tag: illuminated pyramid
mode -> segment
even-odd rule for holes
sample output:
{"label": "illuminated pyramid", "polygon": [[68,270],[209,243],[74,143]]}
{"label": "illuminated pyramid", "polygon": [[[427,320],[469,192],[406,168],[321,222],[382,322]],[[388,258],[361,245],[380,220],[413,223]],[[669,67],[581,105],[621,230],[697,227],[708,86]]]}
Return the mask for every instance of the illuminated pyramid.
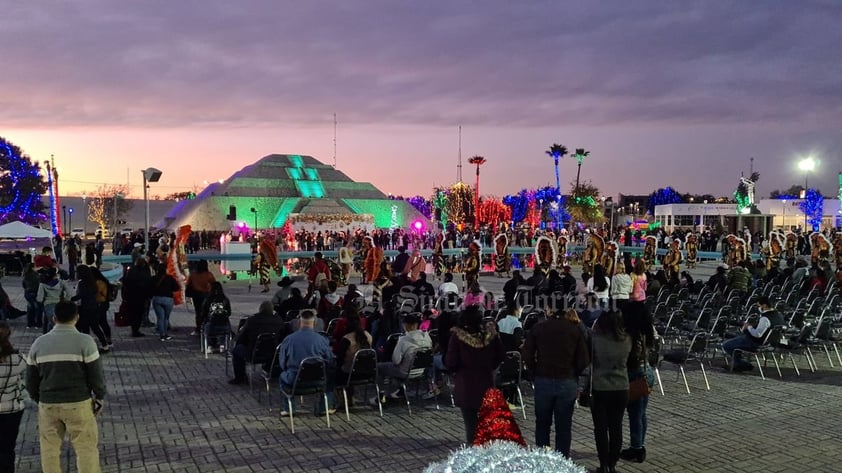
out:
{"label": "illuminated pyramid", "polygon": [[250,227],[254,225],[255,214],[251,212],[252,207],[256,210],[257,228],[281,228],[289,216],[294,214],[313,215],[372,215],[376,228],[387,228],[394,223],[403,228],[420,219],[427,227],[431,223],[412,206],[403,201],[390,200],[386,195],[371,184],[356,182],[340,171],[309,156],[271,154],[240,170],[222,182],[211,184],[193,199],[182,201],[175,205],[156,226],[173,230],[182,225],[189,224],[196,230],[229,230],[232,222],[227,219],[230,205],[237,208],[237,222],[243,222]]}

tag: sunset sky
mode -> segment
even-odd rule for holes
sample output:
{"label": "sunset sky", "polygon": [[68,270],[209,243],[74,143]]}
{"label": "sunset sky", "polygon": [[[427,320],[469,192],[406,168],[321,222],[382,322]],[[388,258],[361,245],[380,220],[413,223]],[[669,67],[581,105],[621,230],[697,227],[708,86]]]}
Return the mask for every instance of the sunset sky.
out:
{"label": "sunset sky", "polygon": [[[456,181],[458,126],[462,125],[463,180],[473,183],[474,171],[466,160],[477,153],[489,159],[482,169],[482,194],[502,195],[555,182],[552,160],[543,153],[554,142],[592,151],[581,172],[608,195],[646,193],[669,184],[682,192],[731,194],[752,157],[759,173],[758,196],[805,181],[796,161],[810,154],[820,162],[809,183],[834,196],[842,163],[842,3],[830,0],[789,2],[542,1],[514,2],[501,0],[410,2],[371,0],[350,2],[222,1],[123,1],[77,1],[5,2],[0,30],[0,133],[38,161],[55,154],[62,193],[79,194],[107,183],[129,183],[140,196],[140,170],[152,165],[165,173],[152,192],[160,195],[204,186],[272,153],[307,154],[329,164],[333,161],[333,113],[338,117],[337,167],[355,180],[371,182],[386,193],[428,195],[433,187]],[[576,177],[575,160],[565,158],[560,167],[563,188]]]}

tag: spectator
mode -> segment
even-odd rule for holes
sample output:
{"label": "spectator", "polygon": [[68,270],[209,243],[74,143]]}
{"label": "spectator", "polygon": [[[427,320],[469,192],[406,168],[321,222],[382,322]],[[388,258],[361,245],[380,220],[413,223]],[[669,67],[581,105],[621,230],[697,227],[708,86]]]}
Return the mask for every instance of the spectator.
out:
{"label": "spectator", "polygon": [[516,307],[516,302],[517,288],[525,284],[526,283],[519,270],[514,270],[512,273],[512,278],[505,283],[503,289],[504,297],[506,305],[509,309],[514,310]]}
{"label": "spectator", "polygon": [[34,267],[37,272],[43,268],[57,268],[56,261],[52,258],[53,251],[51,247],[45,245],[42,249],[40,254],[35,256],[33,260]]}
{"label": "spectator", "polygon": [[631,293],[633,289],[632,283],[632,279],[626,272],[625,264],[621,262],[616,265],[615,269],[615,273],[612,278],[610,286],[612,287],[611,296],[615,303],[618,309],[623,310],[629,301]]}
{"label": "spectator", "polygon": [[45,270],[46,278],[46,282],[41,282],[38,289],[37,300],[42,308],[42,327],[43,333],[49,332],[52,328],[54,323],[53,318],[55,314],[55,307],[58,302],[69,299],[70,293],[69,289],[64,281],[60,280],[56,268],[48,268]]}
{"label": "spectator", "polygon": [[420,274],[424,272],[426,268],[426,261],[421,254],[421,250],[417,248],[412,251],[412,257],[408,259],[404,272],[409,280],[409,281],[414,282],[418,280]]}
{"label": "spectator", "polygon": [[745,262],[741,262],[733,268],[731,270],[728,274],[728,288],[730,289],[744,292],[748,290],[751,284],[752,279],[751,275],[745,266]]}
{"label": "spectator", "polygon": [[406,253],[406,249],[403,245],[397,248],[398,253],[392,263],[391,268],[392,273],[396,276],[401,275],[406,275],[408,272],[408,264],[411,258]]}
{"label": "spectator", "polygon": [[88,334],[91,330],[99,341],[101,353],[107,353],[110,349],[107,341],[99,323],[97,298],[98,292],[96,281],[88,266],[80,265],[77,269],[79,280],[76,289],[76,293],[70,300],[79,303],[79,320],[75,327],[82,333]]}
{"label": "spectator", "polygon": [[299,311],[306,308],[306,302],[299,288],[291,288],[289,297],[280,304],[276,309],[278,314],[283,317],[286,317],[287,313],[291,311]]}
{"label": "spectator", "polygon": [[324,296],[320,298],[317,314],[324,321],[325,325],[334,319],[339,318],[342,312],[343,302],[342,298],[336,293],[337,289],[337,285],[335,281],[327,281],[328,291]]}
{"label": "spectator", "polygon": [[96,299],[97,306],[96,313],[96,320],[95,322],[104,335],[106,340],[108,350],[113,349],[111,328],[108,321],[108,312],[110,304],[109,297],[109,282],[97,267],[91,267],[90,270],[95,280],[97,290]]}
{"label": "spectator", "polygon": [[201,311],[204,305],[204,301],[210,293],[212,283],[216,281],[212,272],[210,272],[207,260],[202,259],[197,262],[195,271],[190,272],[185,284],[186,290],[186,296],[191,298],[194,306],[195,316],[195,327],[191,335],[200,335],[203,322]]}
{"label": "spectator", "polygon": [[141,337],[146,335],[139,331],[144,314],[148,312],[148,302],[152,295],[152,277],[146,259],[141,257],[137,259],[127,272],[123,279],[123,292],[122,297],[125,302],[123,308],[127,311],[132,331],[131,337]]}
{"label": "spectator", "polygon": [[230,317],[232,312],[230,301],[224,293],[222,284],[217,281],[211,282],[211,288],[210,292],[204,301],[201,311],[201,324],[203,336],[208,337],[208,344],[207,349],[210,354],[217,349],[221,354],[225,349],[224,345],[219,344],[218,334],[226,334],[230,333]]}
{"label": "spectator", "polygon": [[427,274],[424,272],[420,272],[417,278],[413,284],[415,288],[413,292],[420,297],[431,298],[435,297],[436,293],[435,288],[427,280]]}
{"label": "spectator", "polygon": [[[378,367],[379,385],[383,385],[382,380],[387,377],[398,379],[404,379],[407,377],[414,359],[414,354],[419,350],[428,349],[432,349],[432,342],[427,332],[423,332],[418,329],[421,319],[420,314],[416,313],[411,313],[404,316],[403,325],[405,334],[399,338],[393,351],[390,361],[378,363]],[[400,388],[388,396],[393,399],[399,399],[402,395]],[[376,400],[373,399],[371,403],[376,404]]]}
{"label": "spectator", "polygon": [[549,447],[550,431],[554,419],[556,423],[555,450],[570,458],[571,433],[574,405],[578,392],[578,376],[587,367],[589,360],[584,334],[575,310],[559,308],[547,319],[536,324],[528,333],[524,344],[523,357],[525,365],[530,372],[534,374],[535,420],[536,443],[537,447]]}
{"label": "spectator", "polygon": [[453,274],[447,271],[444,275],[443,283],[439,287],[437,292],[439,297],[443,297],[447,294],[451,293],[453,294],[457,294],[460,292],[458,287],[453,281]]}
{"label": "spectator", "polygon": [[27,378],[27,389],[33,400],[39,404],[38,419],[42,470],[46,473],[61,473],[60,457],[65,431],[74,433],[72,444],[77,460],[77,472],[100,473],[97,424],[94,416],[101,411],[106,390],[101,362],[96,345],[91,337],[76,330],[75,325],[79,318],[76,305],[70,302],[59,302],[55,308],[55,327],[48,333],[35,340],[30,348]]}
{"label": "spectator", "polygon": [[24,296],[27,303],[27,328],[42,327],[41,307],[37,299],[38,291],[40,284],[40,279],[39,275],[34,269],[33,264],[27,264],[22,277],[22,286],[24,290]]}
{"label": "spectator", "polygon": [[619,459],[623,442],[623,415],[628,403],[628,379],[627,362],[631,349],[631,339],[624,330],[621,314],[617,311],[607,311],[600,316],[594,327],[591,340],[593,357],[592,372],[592,391],[591,410],[594,426],[594,434],[600,466],[597,473],[614,472],[616,463]]}
{"label": "spectator", "polygon": [[[348,312],[344,320],[346,324],[338,323],[335,332],[339,332],[341,324],[341,334],[334,346],[334,351],[336,355],[336,364],[338,368],[336,372],[336,385],[344,385],[347,383],[355,355],[360,349],[367,349],[372,347],[372,336],[365,328],[365,319],[361,319],[357,312]],[[353,403],[354,394],[353,386],[347,386],[349,408]]]}
{"label": "spectator", "polygon": [[571,269],[570,265],[565,264],[562,269],[561,282],[561,292],[564,294],[568,294],[572,292],[576,289],[576,281],[575,277],[571,273]]}
{"label": "spectator", "polygon": [[276,291],[271,301],[276,309],[285,301],[290,297],[292,286],[294,282],[289,276],[284,276],[277,284],[280,289]]}
{"label": "spectator", "polygon": [[167,341],[173,339],[168,333],[170,316],[174,306],[174,293],[180,290],[180,286],[173,276],[167,273],[165,266],[158,261],[155,265],[155,274],[152,281],[152,307],[156,315],[157,329],[161,341]]}
{"label": "spectator", "polygon": [[719,288],[723,289],[728,286],[728,279],[726,274],[728,269],[728,265],[723,263],[717,266],[715,274],[710,277],[706,283],[706,285],[709,289],[714,290]]}
{"label": "spectator", "polygon": [[[631,338],[632,349],[627,360],[628,374],[630,382],[645,376],[650,386],[654,384],[654,371],[648,367],[648,352],[654,347],[656,335],[651,314],[643,302],[631,301],[623,311],[623,319],[626,331]],[[647,421],[646,415],[649,397],[647,394],[637,401],[629,402],[627,409],[629,421],[630,447],[621,452],[621,458],[639,463],[644,461],[646,457],[645,440]]]}
{"label": "spectator", "polygon": [[235,345],[231,353],[234,376],[228,383],[234,385],[247,384],[246,365],[251,359],[258,336],[262,333],[274,333],[279,339],[286,327],[283,319],[274,314],[274,307],[271,301],[265,301],[260,304],[258,313],[248,318],[237,334]]}
{"label": "spectator", "polygon": [[609,292],[611,284],[609,277],[605,274],[605,270],[603,266],[597,263],[594,267],[594,275],[587,282],[587,289],[589,294],[594,293],[601,308],[604,308],[608,306]]}
{"label": "spectator", "polygon": [[486,309],[486,302],[485,293],[482,291],[478,282],[473,282],[466,293],[464,299],[462,306],[463,310],[468,307],[473,306],[479,306],[482,310]]}
{"label": "spectator", "polygon": [[474,305],[461,312],[460,327],[451,328],[452,335],[449,340],[448,357],[446,363],[447,368],[454,376],[454,402],[461,410],[466,432],[466,444],[472,444],[478,420],[478,412],[485,392],[494,385],[494,372],[503,360],[504,350],[493,324],[484,325],[481,310]]}
{"label": "spectator", "polygon": [[760,316],[756,325],[752,325],[747,321],[743,325],[741,334],[722,343],[722,348],[731,360],[732,365],[731,368],[735,371],[747,371],[753,369],[753,365],[741,359],[741,357],[735,354],[735,350],[739,349],[743,351],[753,351],[762,344],[769,330],[776,326],[781,326],[785,324],[783,316],[772,307],[770,300],[767,296],[760,296],[757,301],[758,306],[760,310]]}
{"label": "spectator", "polygon": [[26,360],[10,343],[11,327],[5,322],[0,322],[0,472],[15,473],[15,449],[24,407],[25,394],[23,380],[23,374],[26,369]]}
{"label": "spectator", "polygon": [[[316,317],[312,311],[303,311],[300,317],[300,327],[294,332],[285,338],[280,347],[279,356],[279,363],[281,371],[280,378],[281,387],[287,392],[291,391],[297,375],[300,363],[306,358],[313,357],[321,358],[326,363],[326,372],[332,373],[334,369],[333,364],[333,355],[327,338],[314,331]],[[321,405],[322,414],[325,410],[331,414],[335,413],[333,385],[334,377],[328,376],[327,381],[327,390],[328,406]],[[281,412],[280,416],[287,416],[291,413],[286,408]],[[293,410],[295,409],[295,396],[292,400]]]}
{"label": "spectator", "polygon": [[314,255],[314,260],[307,273],[308,287],[308,295],[314,293],[319,288],[323,281],[328,281],[332,279],[330,269],[325,261],[321,252],[317,251]]}

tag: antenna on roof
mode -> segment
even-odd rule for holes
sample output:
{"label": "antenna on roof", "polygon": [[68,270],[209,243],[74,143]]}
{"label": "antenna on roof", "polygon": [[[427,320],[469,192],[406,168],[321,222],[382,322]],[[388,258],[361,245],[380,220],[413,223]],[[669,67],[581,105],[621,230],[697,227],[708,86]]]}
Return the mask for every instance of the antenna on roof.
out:
{"label": "antenna on roof", "polygon": [[461,124],[458,127],[458,153],[457,176],[457,181],[462,183],[462,170],[461,147]]}
{"label": "antenna on roof", "polygon": [[335,112],[334,111],[333,118],[334,130],[333,145],[334,149],[333,158],[333,167],[336,168],[337,162],[336,163],[337,157],[336,153],[337,145],[337,116]]}

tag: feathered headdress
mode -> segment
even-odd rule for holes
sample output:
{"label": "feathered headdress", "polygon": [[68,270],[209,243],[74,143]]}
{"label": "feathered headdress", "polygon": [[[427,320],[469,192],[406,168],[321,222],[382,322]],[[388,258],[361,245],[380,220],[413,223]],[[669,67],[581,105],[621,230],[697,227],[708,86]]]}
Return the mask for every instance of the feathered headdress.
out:
{"label": "feathered headdress", "polygon": [[498,240],[502,239],[504,242],[506,248],[510,247],[509,246],[509,241],[508,237],[505,233],[501,233],[496,236],[495,236],[494,240],[495,244],[496,244]]}
{"label": "feathered headdress", "polygon": [[[551,239],[545,236],[540,236],[536,241],[534,253],[535,253],[535,259],[537,264],[541,264],[548,263],[552,264],[557,258],[557,250]],[[551,251],[551,257],[549,261],[543,261],[539,249],[542,242],[546,242],[549,247]]]}

